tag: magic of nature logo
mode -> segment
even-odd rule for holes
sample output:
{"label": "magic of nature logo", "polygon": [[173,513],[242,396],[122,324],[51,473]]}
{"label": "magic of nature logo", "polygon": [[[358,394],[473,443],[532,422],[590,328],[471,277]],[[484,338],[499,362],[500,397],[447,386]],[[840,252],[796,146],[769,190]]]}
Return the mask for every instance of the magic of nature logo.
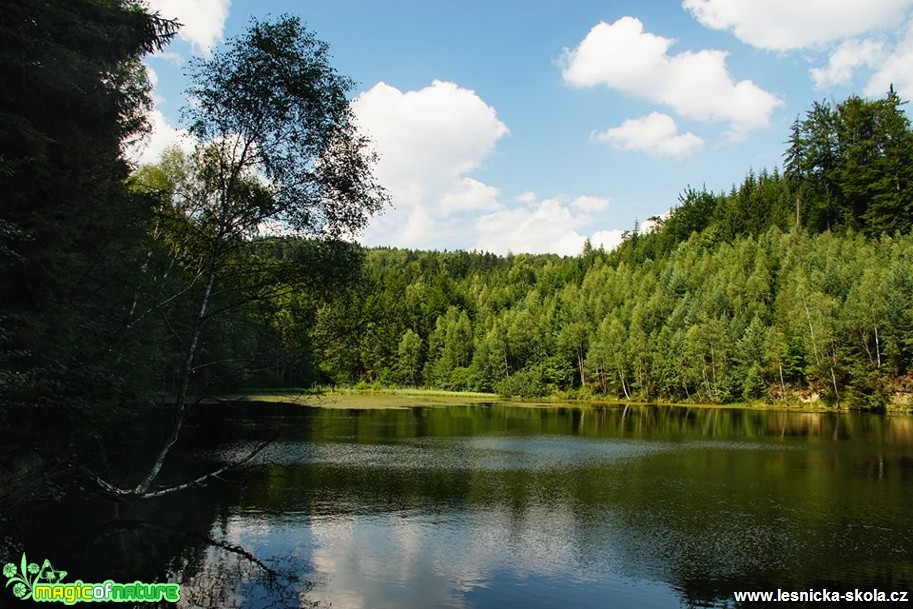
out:
{"label": "magic of nature logo", "polygon": [[23,552],[20,565],[10,562],[4,565],[2,572],[7,579],[6,588],[12,587],[12,595],[21,600],[32,600],[38,602],[61,602],[67,605],[83,602],[178,602],[180,598],[180,585],[175,583],[146,583],[138,581],[130,583],[120,583],[109,580],[99,583],[89,583],[78,580],[72,583],[62,582],[69,572],[55,569],[47,559],[40,565],[35,562],[29,562]]}

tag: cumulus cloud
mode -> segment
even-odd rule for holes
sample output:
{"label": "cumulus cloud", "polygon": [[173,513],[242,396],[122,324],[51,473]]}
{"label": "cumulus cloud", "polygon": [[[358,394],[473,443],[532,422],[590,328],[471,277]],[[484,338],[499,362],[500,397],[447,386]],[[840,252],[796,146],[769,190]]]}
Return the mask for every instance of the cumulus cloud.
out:
{"label": "cumulus cloud", "polygon": [[585,219],[575,215],[571,209],[556,199],[547,199],[542,201],[533,209],[522,208],[506,209],[480,217],[474,225],[479,234],[474,249],[500,254],[515,253],[545,253],[550,252],[566,255],[575,255],[581,253],[585,237],[576,230],[586,223]]}
{"label": "cumulus cloud", "polygon": [[451,179],[476,169],[493,150],[496,142],[509,131],[497,117],[495,109],[484,102],[474,91],[460,87],[454,83],[435,80],[431,85],[417,91],[402,92],[394,87],[382,82],[358,96],[353,105],[358,122],[374,140],[384,157],[379,170],[389,179],[395,182],[413,180],[420,170],[430,169],[446,178]]}
{"label": "cumulus cloud", "polygon": [[157,51],[149,55],[149,57],[167,62],[180,67],[184,62],[184,58],[178,53],[174,51],[167,51],[163,50],[161,51]]}
{"label": "cumulus cloud", "polygon": [[183,25],[177,34],[180,38],[190,43],[195,53],[202,55],[209,55],[212,47],[223,38],[225,22],[229,13],[231,0],[149,0],[149,7],[151,11],[161,13],[164,17],[177,20]]}
{"label": "cumulus cloud", "polygon": [[609,202],[607,199],[600,197],[584,195],[585,196],[579,196],[571,201],[571,206],[585,213],[591,213],[604,210],[609,207]]}
{"label": "cumulus cloud", "polygon": [[811,68],[808,74],[817,88],[853,85],[856,77],[862,72],[867,83],[864,88],[866,95],[883,95],[892,83],[903,96],[913,94],[913,35],[909,32],[913,22],[913,0],[859,0],[835,2],[828,0],[771,0],[761,3],[750,0],[683,0],[682,6],[704,25],[713,29],[730,31],[741,41],[760,49],[783,51],[809,49],[827,52],[827,65]]}
{"label": "cumulus cloud", "polygon": [[601,248],[607,251],[611,251],[621,244],[623,240],[623,231],[619,229],[615,229],[611,230],[598,231],[591,236],[591,243],[593,247]]}
{"label": "cumulus cloud", "polygon": [[664,221],[671,217],[672,211],[670,210],[658,216],[652,217],[639,224],[639,230],[640,234],[645,234],[654,232],[658,228],[659,228]]}
{"label": "cumulus cloud", "polygon": [[[450,82],[434,81],[430,86],[414,91],[403,91],[381,82],[359,95],[352,104],[358,127],[373,140],[380,159],[374,173],[390,192],[395,207],[371,222],[362,240],[369,245],[438,249],[466,248],[505,254],[509,252],[580,254],[588,228],[597,221],[595,215],[609,207],[608,199],[590,195],[554,197],[542,200],[532,191],[524,192],[507,202],[503,201],[500,189],[472,175],[495,150],[497,142],[508,133],[508,128],[498,119],[496,111],[474,92]],[[610,246],[617,240],[612,230],[599,236]]]}
{"label": "cumulus cloud", "polygon": [[913,18],[911,18],[899,43],[871,66],[877,68],[870,78],[865,88],[865,94],[873,96],[879,96],[884,95],[892,84],[901,97],[908,99],[913,96]]}
{"label": "cumulus cloud", "polygon": [[493,150],[497,141],[508,133],[508,129],[497,117],[496,110],[487,104],[473,91],[449,82],[436,81],[421,90],[404,92],[385,83],[379,83],[358,96],[352,104],[357,124],[373,141],[380,158],[376,170],[377,177],[390,191],[395,208],[374,221],[366,232],[365,239],[368,243],[409,247],[434,247],[459,237],[460,223],[453,218],[467,212],[490,211],[498,208],[499,189],[467,175],[480,167]]}
{"label": "cumulus cloud", "polygon": [[527,204],[533,204],[536,200],[536,196],[534,192],[530,191],[527,191],[522,193],[516,197],[516,201]]}
{"label": "cumulus cloud", "polygon": [[610,143],[614,148],[640,151],[657,156],[678,157],[686,157],[704,145],[703,139],[691,132],[680,134],[673,118],[665,114],[654,112],[644,117],[626,120],[620,126],[592,134],[593,140]]}
{"label": "cumulus cloud", "polygon": [[677,54],[668,54],[675,41],[645,31],[641,21],[633,17],[623,17],[611,24],[603,22],[595,25],[575,49],[566,51],[562,60],[564,81],[573,86],[582,87],[607,86],[624,93],[666,105],[682,116],[702,121],[720,121],[730,123],[732,134],[742,134],[750,130],[767,125],[773,110],[783,104],[779,98],[748,80],[734,81],[726,66],[727,53],[716,50],[684,51]]}
{"label": "cumulus cloud", "polygon": [[[590,213],[603,210],[609,205],[607,199],[591,196],[579,196],[570,200],[566,197],[556,197],[538,200],[533,193],[523,193],[523,207],[503,208],[495,212],[481,216],[474,222],[477,238],[474,249],[500,254],[515,253],[554,253],[571,256],[580,254],[588,235],[584,228],[594,223]],[[621,230],[605,230],[596,232],[589,236],[592,246],[611,249],[621,242]]]}
{"label": "cumulus cloud", "polygon": [[846,85],[850,83],[856,71],[861,67],[874,68],[884,61],[887,53],[883,42],[876,40],[849,40],[842,43],[830,56],[827,66],[823,68],[814,68],[810,70],[810,75],[816,87],[820,89],[835,85]]}
{"label": "cumulus cloud", "polygon": [[128,161],[135,165],[156,163],[167,148],[177,146],[188,152],[192,151],[194,147],[194,140],[187,131],[174,125],[162,112],[158,107],[166,102],[157,92],[155,88],[158,81],[157,73],[151,68],[146,66],[147,73],[150,83],[153,87],[152,97],[154,106],[147,116],[150,130],[145,137],[138,141],[130,143],[125,150],[125,156]]}
{"label": "cumulus cloud", "polygon": [[913,0],[768,0],[761,2],[754,0],[683,0],[682,6],[702,24],[712,29],[731,31],[739,40],[761,49],[783,51],[817,47],[894,25],[902,19],[907,8],[913,5]]}
{"label": "cumulus cloud", "polygon": [[176,146],[190,153],[194,147],[193,140],[186,130],[174,126],[164,114],[159,109],[153,109],[147,117],[151,130],[143,139],[130,145],[126,151],[125,157],[135,165],[156,163],[160,160],[162,153],[168,148]]}
{"label": "cumulus cloud", "polygon": [[500,193],[499,189],[472,178],[467,177],[454,184],[452,189],[441,198],[440,209],[447,215],[457,212],[468,211],[491,210],[496,209],[500,206],[497,200]]}

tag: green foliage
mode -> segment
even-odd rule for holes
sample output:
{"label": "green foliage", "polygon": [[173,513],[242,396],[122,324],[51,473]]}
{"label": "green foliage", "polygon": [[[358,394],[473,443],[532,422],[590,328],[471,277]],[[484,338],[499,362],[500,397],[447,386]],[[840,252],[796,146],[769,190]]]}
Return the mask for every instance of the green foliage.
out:
{"label": "green foliage", "polygon": [[795,122],[786,155],[786,175],[797,196],[797,215],[804,215],[803,224],[815,230],[848,227],[876,237],[882,233],[908,232],[913,221],[913,193],[910,182],[913,177],[913,137],[909,121],[900,108],[904,104],[892,88],[884,99],[869,101],[855,95],[834,106],[817,102],[803,120]]}
{"label": "green foliage", "polygon": [[188,90],[191,103],[184,112],[191,133],[204,143],[192,174],[199,184],[193,203],[205,210],[211,208],[218,228],[238,233],[256,230],[262,222],[269,221],[301,234],[337,238],[362,230],[369,217],[384,206],[388,200],[370,172],[375,156],[369,150],[367,139],[356,131],[347,97],[354,84],[330,66],[328,45],[320,41],[294,17],[283,16],[273,21],[252,20],[246,32],[229,41],[209,58],[193,60],[190,70],[192,84]]}
{"label": "green foliage", "polygon": [[[318,342],[321,320],[348,312],[343,298],[360,274],[363,251],[339,238],[357,232],[388,200],[369,172],[374,158],[354,127],[347,97],[352,84],[329,65],[327,48],[293,18],[253,23],[246,33],[190,67],[192,103],[184,115],[199,144],[191,155],[171,150],[155,165],[138,169],[132,176],[121,155],[124,145],[142,133],[151,102],[141,55],[162,48],[177,29],[131,0],[83,0],[44,2],[13,0],[0,16],[0,132],[8,144],[0,161],[0,356],[0,422],[16,420],[20,437],[30,445],[33,431],[41,429],[40,450],[54,450],[45,461],[80,468],[104,464],[102,444],[94,441],[106,418],[124,414],[164,392],[175,405],[174,425],[151,469],[132,496],[142,496],[157,475],[193,398],[242,386],[284,386],[328,381],[314,354],[327,346]],[[263,237],[264,228],[282,228],[287,237]]]}
{"label": "green foliage", "polygon": [[547,384],[541,368],[535,366],[528,369],[521,370],[497,382],[494,387],[496,392],[501,395],[507,397],[534,398],[546,396],[550,393],[550,388]]}
{"label": "green foliage", "polygon": [[116,405],[132,400],[155,380],[146,375],[141,335],[125,332],[124,319],[134,302],[132,279],[139,269],[146,245],[145,227],[151,215],[147,200],[132,195],[123,183],[130,170],[121,155],[123,144],[141,135],[146,127],[144,117],[151,101],[141,55],[161,49],[175,33],[175,24],[152,15],[135,2],[110,0],[6,1],[0,21],[0,130],[4,149],[0,159],[0,364],[0,423],[9,424],[15,417],[19,438],[29,438],[33,430],[53,421],[54,431],[47,434],[45,444],[55,445],[49,461],[66,460],[77,445],[90,444],[100,421],[117,413]]}
{"label": "green foliage", "polygon": [[424,343],[420,336],[410,328],[406,330],[399,344],[397,352],[398,357],[397,362],[397,382],[403,385],[416,386],[420,385]]}
{"label": "green foliage", "polygon": [[[630,265],[622,252],[579,258],[513,256],[482,264],[483,254],[469,253],[464,275],[454,279],[445,272],[450,253],[369,250],[362,315],[390,327],[385,334],[429,345],[422,382],[440,388],[485,390],[529,398],[556,392],[566,395],[601,395],[624,399],[723,402],[764,399],[786,401],[815,394],[835,406],[882,408],[893,388],[911,373],[913,336],[913,240],[910,236],[870,238],[858,233],[816,235],[794,226],[786,233],[775,224],[756,237],[749,231],[724,240],[711,224],[655,258]],[[369,334],[346,361],[365,360],[366,353],[385,350],[383,334]],[[749,190],[764,182],[783,204],[782,179],[762,172],[760,179],[747,180]],[[367,379],[403,357],[380,357],[354,377]],[[655,233],[639,236],[638,249],[655,237],[660,243],[675,214]],[[430,285],[447,285],[430,298]],[[730,203],[727,198],[717,202],[722,210]],[[708,231],[718,235],[708,244]]]}

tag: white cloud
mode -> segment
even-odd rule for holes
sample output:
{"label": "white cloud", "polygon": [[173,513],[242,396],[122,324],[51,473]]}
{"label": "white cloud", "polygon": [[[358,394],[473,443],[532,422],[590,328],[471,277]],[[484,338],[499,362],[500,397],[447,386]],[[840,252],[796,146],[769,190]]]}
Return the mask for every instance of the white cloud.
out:
{"label": "white cloud", "polygon": [[179,53],[172,51],[163,51],[165,50],[152,53],[148,57],[168,62],[176,66],[181,66],[184,62],[184,58]]}
{"label": "white cloud", "polygon": [[913,94],[913,36],[908,29],[913,23],[913,0],[843,0],[839,2],[828,0],[769,0],[763,3],[750,0],[684,0],[682,4],[701,24],[714,29],[730,31],[740,40],[757,48],[780,51],[811,49],[829,52],[826,66],[813,68],[808,73],[817,88],[853,85],[855,76],[861,72],[866,74],[865,94],[882,96],[893,82],[897,91],[906,96]]}
{"label": "white cloud", "polygon": [[[587,236],[583,229],[594,222],[588,212],[604,210],[609,204],[604,198],[589,196],[579,196],[567,202],[567,197],[557,197],[540,200],[527,200],[525,206],[502,210],[479,217],[474,224],[478,236],[474,249],[503,255],[509,253],[556,253],[562,255],[580,255]],[[621,242],[621,230],[596,231],[590,238],[593,246],[611,249]]]}
{"label": "white cloud", "polygon": [[497,199],[500,193],[498,188],[483,183],[468,177],[461,180],[448,192],[441,198],[440,205],[441,210],[446,214],[464,211],[493,210],[500,207]]}
{"label": "white cloud", "polygon": [[154,106],[147,116],[150,132],[141,140],[130,144],[125,151],[125,157],[134,165],[155,163],[159,161],[162,153],[171,146],[177,146],[190,153],[194,147],[194,141],[187,131],[172,124],[159,108],[165,101],[155,90],[158,80],[157,73],[151,68],[146,66],[148,79],[153,88],[152,95]]}
{"label": "white cloud", "polygon": [[598,231],[591,236],[591,243],[593,247],[600,247],[608,252],[612,250],[622,243],[623,237],[623,231],[619,229],[612,229],[614,230]]}
{"label": "white cloud", "polygon": [[177,36],[190,43],[197,54],[208,55],[215,44],[223,39],[224,31],[224,25],[229,13],[231,0],[149,0],[149,9],[155,12],[159,12],[166,18],[175,19],[182,24]]}
{"label": "white cloud", "polygon": [[672,211],[670,210],[655,217],[656,219],[649,218],[641,223],[640,223],[638,228],[641,235],[654,232],[664,221],[671,217]]}
{"label": "white cloud", "polygon": [[416,243],[424,243],[429,236],[437,233],[435,221],[424,208],[418,206],[411,209],[407,218],[399,233],[402,243],[395,243],[392,245],[404,245]]}
{"label": "white cloud", "polygon": [[856,70],[863,67],[874,68],[884,61],[886,54],[885,44],[881,41],[873,40],[849,40],[842,43],[829,57],[828,65],[823,68],[814,68],[810,70],[810,75],[816,87],[820,89],[835,85],[846,85],[851,82]]}
{"label": "white cloud", "polygon": [[522,193],[516,197],[516,201],[523,203],[528,204],[534,203],[536,200],[536,196],[534,192],[530,191],[527,191]]}
{"label": "white cloud", "polygon": [[644,117],[627,120],[617,127],[593,134],[594,140],[610,143],[613,147],[625,150],[635,150],[658,156],[683,157],[690,155],[705,144],[700,137],[689,132],[680,134],[674,120],[666,114],[654,112]]}
{"label": "white cloud", "polygon": [[403,92],[382,82],[358,96],[353,105],[360,126],[364,128],[374,140],[383,157],[379,170],[390,180],[411,180],[423,170],[429,169],[448,178],[456,178],[477,168],[493,150],[497,140],[508,133],[507,127],[497,118],[495,110],[481,99],[474,91],[459,87],[456,83],[437,81],[418,91]]}
{"label": "white cloud", "polygon": [[888,90],[889,86],[893,84],[894,88],[902,98],[908,99],[913,96],[913,17],[907,24],[907,28],[899,43],[877,62],[877,70],[870,78],[865,88],[865,94],[872,96],[883,96]]}
{"label": "white cloud", "polygon": [[748,80],[734,82],[726,66],[726,52],[716,50],[685,51],[672,56],[667,52],[675,41],[644,31],[642,22],[632,17],[624,17],[611,24],[603,22],[595,25],[575,49],[566,51],[563,58],[563,78],[571,85],[581,87],[607,86],[627,94],[667,105],[680,115],[702,121],[722,121],[730,123],[732,133],[737,135],[767,125],[774,109],[782,105],[782,100]]}
{"label": "white cloud", "polygon": [[550,252],[566,255],[575,255],[581,253],[585,237],[576,231],[586,222],[580,218],[575,216],[570,208],[556,199],[542,200],[535,209],[522,208],[506,209],[480,217],[474,225],[479,235],[474,249],[501,254],[512,253],[545,253]]}
{"label": "white cloud", "polygon": [[655,79],[655,75],[664,69],[669,60],[666,53],[673,40],[644,32],[642,23],[634,17],[624,17],[611,24],[601,22],[592,28],[576,49],[565,53],[563,76],[566,82],[578,87],[592,87],[602,84],[618,89],[640,93],[645,92]]}
{"label": "white cloud", "polygon": [[130,145],[126,151],[126,158],[135,165],[157,163],[160,159],[163,152],[169,147],[176,146],[190,153],[194,147],[193,139],[185,130],[174,126],[161,111],[156,108],[149,113],[147,119],[152,130],[143,140]]}
{"label": "white cloud", "polygon": [[571,206],[585,213],[591,213],[605,210],[609,205],[609,201],[605,198],[585,195],[576,197],[571,203]]}
{"label": "white cloud", "polygon": [[[364,244],[429,249],[474,249],[502,253],[512,252],[578,254],[582,251],[586,230],[594,221],[593,215],[607,208],[610,203],[604,198],[587,195],[574,197],[562,196],[541,200],[531,191],[524,192],[505,205],[499,188],[472,176],[493,152],[498,141],[508,133],[508,129],[497,117],[497,112],[474,92],[449,82],[434,81],[431,85],[416,91],[401,91],[384,83],[379,83],[358,96],[352,105],[357,124],[373,141],[380,158],[374,173],[391,193],[395,208],[372,221],[363,238]],[[606,243],[614,243],[610,230],[605,232]]]}
{"label": "white cloud", "polygon": [[436,81],[421,90],[403,92],[382,82],[359,95],[352,105],[359,127],[372,138],[380,157],[376,170],[377,177],[390,191],[395,208],[373,221],[364,235],[366,243],[408,247],[439,247],[459,237],[466,227],[459,219],[468,212],[497,210],[499,190],[467,175],[480,167],[493,150],[497,141],[509,131],[498,118],[495,111],[474,92],[449,82]]}
{"label": "white cloud", "polygon": [[897,24],[902,19],[906,9],[913,4],[913,0],[764,0],[683,0],[682,6],[702,24],[712,29],[730,31],[741,41],[761,49],[783,51],[817,47]]}

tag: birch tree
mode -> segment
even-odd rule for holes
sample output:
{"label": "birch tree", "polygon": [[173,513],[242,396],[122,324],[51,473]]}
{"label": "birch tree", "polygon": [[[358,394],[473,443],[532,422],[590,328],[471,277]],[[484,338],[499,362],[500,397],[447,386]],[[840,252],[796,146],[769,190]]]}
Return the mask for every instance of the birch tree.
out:
{"label": "birch tree", "polygon": [[194,60],[190,68],[191,83],[184,120],[197,143],[183,185],[173,193],[170,203],[194,228],[198,261],[190,307],[192,317],[181,340],[183,351],[177,375],[173,422],[170,432],[144,477],[133,488],[120,488],[96,477],[96,481],[107,494],[119,499],[146,498],[205,483],[215,472],[181,485],[152,491],[152,486],[180,433],[190,405],[189,392],[207,321],[218,311],[211,308],[225,265],[235,247],[260,234],[272,232],[329,241],[354,237],[387,202],[387,196],[370,172],[375,159],[367,139],[356,132],[347,95],[354,84],[331,67],[328,46],[304,28],[297,18],[286,16],[272,22],[252,21],[247,31],[207,59]]}

